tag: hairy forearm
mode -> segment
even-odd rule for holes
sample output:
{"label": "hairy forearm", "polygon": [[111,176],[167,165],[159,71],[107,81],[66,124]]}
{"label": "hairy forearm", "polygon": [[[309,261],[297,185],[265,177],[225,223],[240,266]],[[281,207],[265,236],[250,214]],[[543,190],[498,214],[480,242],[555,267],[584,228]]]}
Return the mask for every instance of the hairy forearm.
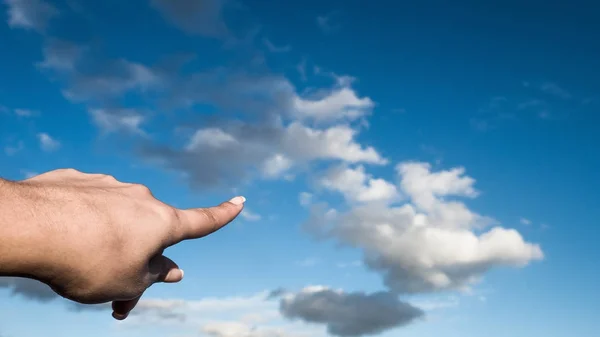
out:
{"label": "hairy forearm", "polygon": [[45,267],[44,259],[45,251],[44,234],[35,215],[35,201],[29,188],[20,183],[0,179],[0,276],[17,276],[39,278]]}

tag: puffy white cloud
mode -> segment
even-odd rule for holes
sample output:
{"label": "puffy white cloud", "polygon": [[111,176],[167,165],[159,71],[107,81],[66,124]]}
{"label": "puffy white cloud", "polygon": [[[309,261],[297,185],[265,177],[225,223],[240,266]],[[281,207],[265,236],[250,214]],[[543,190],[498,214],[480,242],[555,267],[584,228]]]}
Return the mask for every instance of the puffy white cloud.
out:
{"label": "puffy white cloud", "polygon": [[311,118],[318,121],[328,121],[344,119],[353,120],[369,114],[374,106],[374,102],[368,97],[359,98],[357,93],[345,83],[342,87],[328,91],[319,93],[319,95],[311,98],[296,96],[293,99],[293,107],[295,112],[299,118]]}
{"label": "puffy white cloud", "polygon": [[290,169],[293,165],[293,161],[284,154],[275,154],[264,161],[262,170],[265,176],[270,177],[278,177]]}
{"label": "puffy white cloud", "polygon": [[334,290],[323,287],[308,287],[297,293],[288,293],[283,295],[280,304],[281,313],[291,319],[300,319],[307,322],[327,325],[327,332],[336,336],[359,336],[377,334],[390,329],[410,323],[424,314],[421,310],[399,300],[396,295],[388,292],[381,292],[369,294],[360,292],[348,293],[338,290]]}
{"label": "puffy white cloud", "polygon": [[8,23],[9,27],[35,30],[40,32],[45,30],[49,20],[60,12],[55,7],[41,0],[3,0],[8,7]]}
{"label": "puffy white cloud", "polygon": [[494,220],[474,213],[461,202],[447,199],[452,196],[474,197],[478,194],[473,187],[474,179],[463,175],[465,169],[459,168],[431,173],[429,165],[422,163],[406,162],[398,165],[400,192],[410,199],[401,206],[390,206],[379,203],[360,204],[343,213],[320,205],[313,206],[311,219],[307,224],[307,228],[316,234],[335,238],[346,244],[360,248],[364,253],[364,262],[367,267],[382,274],[386,285],[392,290],[401,293],[414,293],[453,289],[463,289],[479,279],[488,269],[499,266],[523,266],[534,260],[543,259],[543,253],[538,245],[526,242],[516,230],[496,227],[483,231],[486,226],[497,224]]}
{"label": "puffy white cloud", "polygon": [[45,133],[38,133],[37,135],[40,145],[41,149],[47,152],[51,152],[56,150],[60,148],[61,145],[59,141],[51,137],[49,134]]}
{"label": "puffy white cloud", "polygon": [[341,166],[330,169],[329,172],[319,179],[319,184],[327,189],[342,193],[347,200],[354,203],[359,202],[386,202],[395,201],[399,196],[397,189],[395,185],[383,179],[374,178],[366,173],[364,166],[359,166],[355,168]]}

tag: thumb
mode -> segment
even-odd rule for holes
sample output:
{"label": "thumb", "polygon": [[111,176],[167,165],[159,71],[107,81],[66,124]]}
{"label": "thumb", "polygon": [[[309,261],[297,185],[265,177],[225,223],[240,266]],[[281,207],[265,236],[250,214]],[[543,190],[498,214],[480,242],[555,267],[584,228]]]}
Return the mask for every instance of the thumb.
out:
{"label": "thumb", "polygon": [[179,269],[178,265],[170,259],[162,255],[157,255],[150,260],[149,265],[149,280],[151,284],[160,282],[171,283],[175,283],[181,281],[183,278],[184,274],[183,270]]}

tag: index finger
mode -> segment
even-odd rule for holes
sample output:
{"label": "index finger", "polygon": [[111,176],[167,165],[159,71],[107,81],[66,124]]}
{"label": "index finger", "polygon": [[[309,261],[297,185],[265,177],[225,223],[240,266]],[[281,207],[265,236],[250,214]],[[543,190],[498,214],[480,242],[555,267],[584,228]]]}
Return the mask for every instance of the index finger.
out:
{"label": "index finger", "polygon": [[178,222],[174,231],[173,236],[170,241],[170,246],[184,240],[200,238],[215,232],[229,223],[237,217],[243,209],[243,205],[246,200],[243,196],[238,196],[215,207],[187,209],[183,210],[180,209],[176,210],[177,214]]}

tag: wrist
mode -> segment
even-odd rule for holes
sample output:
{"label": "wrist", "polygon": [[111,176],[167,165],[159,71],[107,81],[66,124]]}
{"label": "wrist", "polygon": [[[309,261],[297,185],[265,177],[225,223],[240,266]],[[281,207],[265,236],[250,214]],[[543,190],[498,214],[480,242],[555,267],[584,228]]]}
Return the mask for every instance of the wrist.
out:
{"label": "wrist", "polygon": [[39,222],[39,216],[36,217],[35,192],[32,188],[21,183],[8,181],[0,179],[0,276],[14,276],[44,279],[44,273],[48,270],[46,253],[44,248],[47,244],[42,226]]}

